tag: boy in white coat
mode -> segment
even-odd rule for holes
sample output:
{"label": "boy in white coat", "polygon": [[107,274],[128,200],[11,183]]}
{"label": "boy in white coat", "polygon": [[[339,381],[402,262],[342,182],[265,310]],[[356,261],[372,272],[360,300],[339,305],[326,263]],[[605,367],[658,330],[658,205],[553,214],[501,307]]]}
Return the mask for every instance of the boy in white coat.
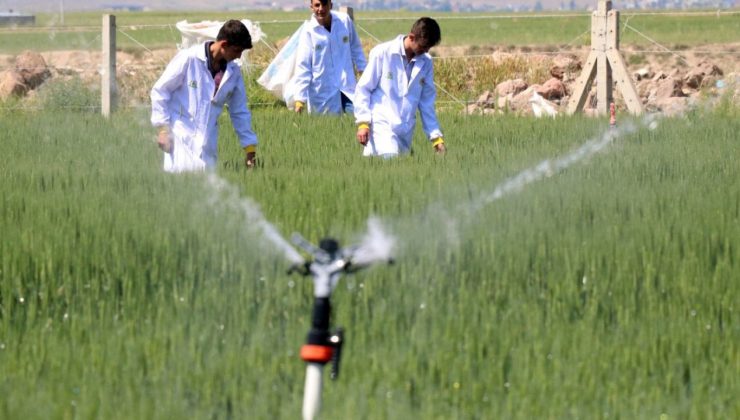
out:
{"label": "boy in white coat", "polygon": [[313,13],[311,19],[306,23],[300,36],[296,53],[296,69],[293,81],[295,90],[295,112],[301,112],[307,107],[309,113],[330,114],[352,113],[352,104],[356,82],[355,67],[360,74],[366,67],[366,59],[352,20],[346,13],[332,11],[332,0],[309,0],[311,9]]}
{"label": "boy in white coat", "polygon": [[416,122],[417,108],[421,116],[424,131],[430,140],[436,152],[442,154],[446,152],[443,136],[438,123],[435,110],[436,90],[433,77],[433,63],[428,51],[441,41],[441,31],[436,21],[424,16],[414,23],[409,34],[405,36],[400,35],[394,40],[378,45],[371,50],[367,66],[357,85],[355,92],[354,112],[358,128],[356,136],[359,143],[364,146],[363,155],[390,157],[409,152]]}
{"label": "boy in white coat", "polygon": [[242,56],[243,51],[252,47],[250,34],[244,24],[237,20],[229,20],[221,27],[215,42],[209,41],[179,52],[169,64],[151,91],[152,110],[151,123],[158,128],[158,145],[164,152],[164,170],[170,172],[196,171],[214,167],[217,161],[218,117],[227,104],[234,129],[246,154],[245,163],[249,168],[255,165],[257,138],[251,127],[251,114],[248,108],[244,82],[239,66],[232,61]]}

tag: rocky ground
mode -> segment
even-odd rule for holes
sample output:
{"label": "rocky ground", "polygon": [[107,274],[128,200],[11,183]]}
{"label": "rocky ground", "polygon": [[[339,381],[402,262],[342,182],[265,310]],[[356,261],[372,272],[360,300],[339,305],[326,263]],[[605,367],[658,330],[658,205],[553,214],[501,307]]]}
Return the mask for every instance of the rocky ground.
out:
{"label": "rocky ground", "polygon": [[[728,94],[736,103],[740,103],[740,43],[685,48],[673,53],[638,51],[628,46],[621,50],[630,75],[645,110],[669,113],[683,112],[686,108],[703,100]],[[434,50],[437,57],[489,56],[496,62],[502,63],[513,58],[529,60],[533,65],[549,67],[549,76],[544,80],[511,79],[502,82],[481,93],[476,103],[468,105],[466,112],[487,114],[513,111],[526,114],[534,112],[564,112],[589,51],[583,47],[566,49],[532,46],[515,48],[477,47],[439,47]],[[12,97],[33,98],[35,89],[53,79],[77,77],[94,85],[99,85],[101,56],[100,51],[70,51],[28,52],[17,55],[0,55],[0,101]],[[120,91],[125,92],[129,101],[146,102],[151,85],[176,50],[172,48],[133,53],[122,51],[117,52],[117,77]],[[594,85],[586,102],[584,112],[593,114],[596,103]],[[269,51],[255,52],[254,62],[269,61]],[[615,101],[618,108],[625,108],[619,89],[615,89]]]}

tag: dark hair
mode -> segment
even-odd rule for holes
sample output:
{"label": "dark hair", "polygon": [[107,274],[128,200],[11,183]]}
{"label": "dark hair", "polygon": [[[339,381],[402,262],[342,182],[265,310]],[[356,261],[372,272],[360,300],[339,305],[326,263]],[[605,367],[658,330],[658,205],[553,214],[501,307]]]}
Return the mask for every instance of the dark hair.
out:
{"label": "dark hair", "polygon": [[217,41],[225,41],[230,45],[235,45],[243,47],[245,49],[252,49],[252,43],[251,36],[245,25],[241,21],[232,19],[224,23],[217,36]]}
{"label": "dark hair", "polygon": [[430,47],[437,45],[441,40],[441,31],[439,26],[434,19],[427,17],[422,17],[413,24],[410,32],[423,43]]}

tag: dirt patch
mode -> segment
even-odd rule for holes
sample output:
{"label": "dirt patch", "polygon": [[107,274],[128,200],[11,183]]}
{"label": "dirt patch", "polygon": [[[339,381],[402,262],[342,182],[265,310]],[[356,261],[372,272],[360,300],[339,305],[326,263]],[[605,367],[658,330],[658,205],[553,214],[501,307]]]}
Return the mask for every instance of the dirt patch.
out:
{"label": "dirt patch", "polygon": [[[658,47],[649,50],[634,46],[623,46],[621,52],[635,83],[635,74],[640,71],[670,75],[684,75],[703,61],[717,66],[724,75],[736,75],[740,70],[740,42],[736,43],[705,45],[694,47],[675,46],[675,52],[660,51]],[[117,51],[117,78],[123,104],[140,104],[148,102],[149,89],[177,51],[175,47],[148,51]],[[519,60],[526,60],[532,68],[546,66],[558,55],[568,54],[585,61],[590,47],[582,47],[542,45],[527,46],[439,46],[432,50],[434,56],[441,58],[515,57]],[[99,84],[102,65],[101,51],[72,50],[40,52],[52,74],[52,79],[80,77],[90,87]],[[268,64],[274,53],[264,48],[257,48],[248,56],[259,72]],[[15,55],[0,55],[0,72],[14,68]],[[525,80],[529,84],[542,84],[547,80]],[[543,76],[532,73],[531,78]]]}

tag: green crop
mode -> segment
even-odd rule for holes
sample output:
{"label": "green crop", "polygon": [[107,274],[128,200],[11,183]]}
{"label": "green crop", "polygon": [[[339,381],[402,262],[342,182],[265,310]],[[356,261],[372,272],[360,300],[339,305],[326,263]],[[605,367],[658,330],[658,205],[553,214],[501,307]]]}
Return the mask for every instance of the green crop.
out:
{"label": "green crop", "polygon": [[334,322],[348,331],[340,380],[325,384],[323,418],[634,418],[721,419],[738,417],[738,313],[740,266],[740,166],[737,162],[738,111],[728,105],[711,111],[698,110],[618,138],[606,151],[479,208],[473,205],[507,179],[546,159],[564,155],[606,130],[606,120],[569,117],[542,120],[504,116],[494,118],[443,113],[440,118],[450,151],[445,157],[436,156],[419,131],[412,155],[389,161],[361,158],[351,118],[316,118],[276,109],[253,110],[262,167],[248,172],[227,118],[222,121],[221,156],[216,175],[236,192],[219,190],[202,174],[165,175],[146,114],[135,111],[120,112],[107,121],[94,113],[61,110],[32,112],[4,111],[0,118],[0,233],[0,418],[296,418],[300,413],[304,367],[297,354],[310,324],[311,281],[286,275],[287,262],[259,232],[253,206],[285,236],[296,230],[314,242],[328,234],[349,245],[365,232],[367,218],[377,216],[398,241],[397,263],[343,277],[334,295]]}

